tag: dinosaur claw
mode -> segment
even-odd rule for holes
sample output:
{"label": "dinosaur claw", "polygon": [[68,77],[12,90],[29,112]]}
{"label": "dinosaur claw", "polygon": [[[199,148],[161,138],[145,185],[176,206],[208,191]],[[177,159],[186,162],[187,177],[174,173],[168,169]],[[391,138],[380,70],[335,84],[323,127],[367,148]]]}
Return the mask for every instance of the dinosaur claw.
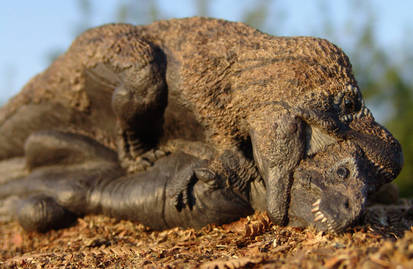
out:
{"label": "dinosaur claw", "polygon": [[315,215],[314,221],[316,222],[321,220],[325,218],[324,214],[320,212],[317,212]]}

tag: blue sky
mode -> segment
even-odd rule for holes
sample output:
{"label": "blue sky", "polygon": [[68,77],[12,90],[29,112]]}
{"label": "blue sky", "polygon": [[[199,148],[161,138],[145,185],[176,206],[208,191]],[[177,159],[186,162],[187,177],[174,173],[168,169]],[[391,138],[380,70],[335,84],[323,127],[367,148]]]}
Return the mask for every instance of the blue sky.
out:
{"label": "blue sky", "polygon": [[[75,35],[75,27],[78,23],[81,15],[77,1],[66,1],[46,0],[30,1],[16,0],[14,1],[3,1],[0,13],[0,100],[4,100],[17,93],[29,79],[46,68],[48,64],[48,55],[57,49],[65,49],[69,46]],[[268,7],[269,19],[264,31],[276,30],[277,34],[286,35],[311,35],[321,36],[325,35],[321,30],[322,21],[315,1],[301,0],[278,0]],[[376,34],[381,45],[389,51],[396,52],[407,42],[412,45],[412,40],[404,30],[408,29],[413,30],[413,1],[397,0],[393,1],[377,0],[371,2],[377,17],[374,24]],[[241,11],[255,4],[252,0],[227,0],[217,1],[212,0],[210,12],[211,16],[232,20],[241,20]],[[194,1],[188,0],[157,0],[161,7],[163,17],[181,17],[197,15]],[[329,3],[327,11],[332,15],[332,23],[340,25],[350,18],[354,18],[356,26],[361,15],[359,11],[349,9],[348,0],[325,1]],[[89,22],[93,26],[115,21],[114,11],[116,4],[122,1],[110,0],[103,1],[93,0],[93,17]],[[282,16],[284,20],[281,25],[272,25],[271,22],[276,21],[277,16]],[[345,49],[347,45],[345,38],[338,38],[339,45]],[[334,33],[335,36],[345,35],[345,26],[340,29],[344,32]],[[352,51],[346,51],[351,55]],[[403,58],[403,54],[397,56]]]}

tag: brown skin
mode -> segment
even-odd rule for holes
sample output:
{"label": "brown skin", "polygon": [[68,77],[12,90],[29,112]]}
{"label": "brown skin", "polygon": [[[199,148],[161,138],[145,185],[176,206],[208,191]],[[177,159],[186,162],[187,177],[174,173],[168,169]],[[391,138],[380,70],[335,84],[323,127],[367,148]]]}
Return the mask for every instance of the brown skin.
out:
{"label": "brown skin", "polygon": [[[325,40],[309,37],[274,37],[260,32],[243,24],[204,18],[190,18],[155,22],[149,26],[107,25],[89,30],[78,37],[66,53],[57,59],[46,71],[32,79],[21,92],[0,111],[0,159],[23,155],[24,140],[34,131],[48,129],[68,131],[87,135],[110,147],[117,149],[122,166],[131,172],[145,169],[168,151],[176,150],[173,141],[180,138],[180,149],[195,155],[208,150],[192,151],[190,141],[197,141],[214,150],[205,169],[218,176],[225,174],[221,160],[215,157],[227,151],[244,156],[246,162],[255,163],[264,179],[267,187],[267,210],[275,224],[286,224],[290,189],[292,183],[294,168],[304,159],[334,143],[347,140],[362,149],[362,157],[369,161],[369,191],[373,192],[378,186],[395,178],[400,171],[402,164],[401,147],[395,138],[375,121],[365,106],[353,75],[348,57],[337,47]],[[240,175],[241,180],[248,181]]]}

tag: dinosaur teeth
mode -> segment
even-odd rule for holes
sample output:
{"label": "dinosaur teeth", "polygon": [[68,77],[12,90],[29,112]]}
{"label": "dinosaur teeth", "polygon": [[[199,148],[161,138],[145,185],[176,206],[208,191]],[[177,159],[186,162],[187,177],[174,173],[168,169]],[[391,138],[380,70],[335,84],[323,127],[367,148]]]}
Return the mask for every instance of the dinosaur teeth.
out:
{"label": "dinosaur teeth", "polygon": [[324,218],[323,215],[320,215],[314,218],[315,223],[316,222],[322,220]]}
{"label": "dinosaur teeth", "polygon": [[327,225],[330,231],[333,231],[334,230],[332,225],[333,224],[329,223]]}
{"label": "dinosaur teeth", "polygon": [[362,111],[364,110],[361,109],[360,111],[355,114],[355,118],[358,119],[359,119],[363,116],[363,112]]}
{"label": "dinosaur teeth", "polygon": [[371,114],[370,110],[366,107],[364,107],[363,110],[363,114],[367,116],[371,116]]}
{"label": "dinosaur teeth", "polygon": [[311,211],[314,215],[314,222],[318,222],[321,221],[321,223],[325,223],[331,227],[330,230],[332,230],[332,228],[331,223],[328,222],[328,218],[321,212],[319,206],[320,208],[321,199],[318,199],[317,201],[312,204],[313,205],[313,209]]}
{"label": "dinosaur teeth", "polygon": [[311,211],[313,213],[315,213],[319,211],[319,206],[314,207]]}
{"label": "dinosaur teeth", "polygon": [[353,114],[346,114],[348,115],[341,116],[340,119],[341,121],[348,122],[353,120],[354,118]]}
{"label": "dinosaur teeth", "polygon": [[360,91],[359,91],[358,87],[354,86],[350,84],[348,85],[347,86],[347,91],[348,91],[354,94],[354,95],[358,95]]}
{"label": "dinosaur teeth", "polygon": [[318,207],[319,206],[321,202],[321,198],[319,199],[311,205],[314,207]]}
{"label": "dinosaur teeth", "polygon": [[324,214],[321,212],[317,212],[315,215],[314,221],[316,222],[321,220],[325,218]]}

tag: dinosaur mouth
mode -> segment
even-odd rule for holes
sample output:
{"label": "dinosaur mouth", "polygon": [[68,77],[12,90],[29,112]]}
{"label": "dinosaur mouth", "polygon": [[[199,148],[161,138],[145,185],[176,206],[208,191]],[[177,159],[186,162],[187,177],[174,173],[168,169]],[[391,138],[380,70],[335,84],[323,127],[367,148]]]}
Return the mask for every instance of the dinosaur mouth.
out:
{"label": "dinosaur mouth", "polygon": [[[340,212],[343,213],[350,213],[350,216],[344,215],[340,216],[338,212],[334,213],[327,209],[323,210],[321,207],[322,202],[320,197],[312,205],[311,213],[313,217],[313,225],[319,230],[325,231],[333,233],[339,233],[343,232],[346,228],[350,226],[358,219],[361,214],[362,210],[357,214],[353,215],[349,212]],[[353,217],[350,217],[351,214]],[[331,214],[327,213],[330,212]],[[357,212],[352,212],[355,213]]]}
{"label": "dinosaur mouth", "polygon": [[321,198],[312,204],[313,207],[311,211],[313,213],[314,217],[314,223],[319,222],[324,223],[328,226],[329,230],[333,229],[331,222],[328,221],[328,219],[320,209]]}
{"label": "dinosaur mouth", "polygon": [[320,197],[317,201],[312,204],[312,208],[311,212],[313,213],[314,218],[313,220],[315,225],[319,225],[324,230],[330,232],[334,232],[336,233],[341,232],[346,225],[338,225],[338,223],[333,219],[326,216],[325,215],[320,209],[321,198]]}

